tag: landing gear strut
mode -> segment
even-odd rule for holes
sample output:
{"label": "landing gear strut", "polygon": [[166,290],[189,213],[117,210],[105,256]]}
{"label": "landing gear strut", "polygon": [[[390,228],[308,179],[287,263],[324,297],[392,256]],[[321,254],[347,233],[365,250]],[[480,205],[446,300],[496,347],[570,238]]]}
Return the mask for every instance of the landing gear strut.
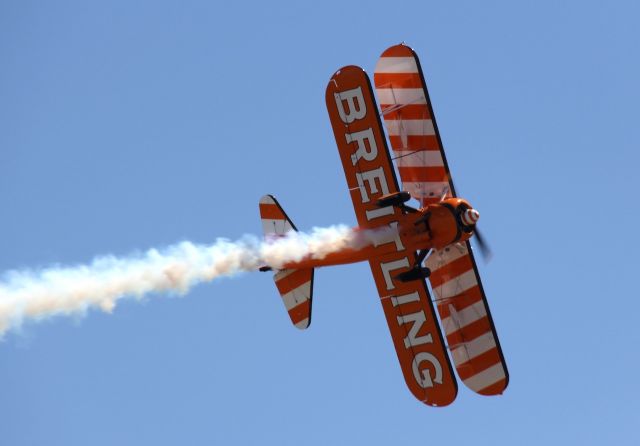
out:
{"label": "landing gear strut", "polygon": [[408,271],[398,274],[395,278],[402,282],[407,282],[422,279],[423,280],[429,277],[431,273],[430,269],[426,267],[420,267],[416,266]]}
{"label": "landing gear strut", "polygon": [[429,254],[430,250],[421,250],[416,257],[414,267],[409,270],[399,274],[394,277],[398,280],[402,282],[407,282],[415,280],[425,279],[429,277],[432,271],[429,268],[421,266],[425,258]]}

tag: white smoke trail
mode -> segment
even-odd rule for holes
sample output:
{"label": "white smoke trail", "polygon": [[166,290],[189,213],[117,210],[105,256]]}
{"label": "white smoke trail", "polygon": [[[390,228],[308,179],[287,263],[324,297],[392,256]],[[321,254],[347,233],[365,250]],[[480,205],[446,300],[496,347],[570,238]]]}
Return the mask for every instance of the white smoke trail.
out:
{"label": "white smoke trail", "polygon": [[359,248],[379,237],[380,232],[367,231],[355,232],[345,226],[341,225],[327,228],[314,228],[310,234],[291,232],[286,236],[275,240],[263,241],[249,235],[235,242],[220,238],[213,245],[200,245],[185,241],[162,250],[151,249],[145,253],[122,258],[111,256],[98,257],[88,265],[61,268],[56,267],[35,271],[8,271],[0,282],[0,337],[8,330],[19,328],[24,320],[39,320],[57,315],[84,314],[89,308],[98,308],[106,312],[111,312],[119,299],[127,297],[140,298],[151,292],[164,292],[184,294],[196,284],[245,271],[254,271],[263,265],[269,265],[276,268],[288,262],[297,261],[308,255],[314,258],[323,258],[329,253],[345,247]]}

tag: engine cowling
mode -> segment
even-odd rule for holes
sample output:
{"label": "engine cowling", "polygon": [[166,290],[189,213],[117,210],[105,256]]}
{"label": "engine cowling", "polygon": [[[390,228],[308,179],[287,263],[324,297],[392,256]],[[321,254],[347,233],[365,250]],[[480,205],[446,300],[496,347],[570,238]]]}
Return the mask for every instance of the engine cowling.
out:
{"label": "engine cowling", "polygon": [[479,218],[479,212],[474,209],[466,200],[459,198],[449,198],[441,202],[430,205],[422,211],[429,214],[428,224],[428,228],[431,234],[433,246],[437,249],[441,249],[450,244],[468,240],[475,229],[475,225]]}

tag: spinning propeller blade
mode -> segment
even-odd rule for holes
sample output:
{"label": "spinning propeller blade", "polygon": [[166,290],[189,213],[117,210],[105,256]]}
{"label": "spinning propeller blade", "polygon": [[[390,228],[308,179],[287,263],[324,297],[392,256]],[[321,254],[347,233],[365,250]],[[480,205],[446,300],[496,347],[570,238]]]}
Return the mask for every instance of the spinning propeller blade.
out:
{"label": "spinning propeller blade", "polygon": [[474,230],[474,234],[480,251],[484,261],[488,263],[491,259],[493,255],[492,251],[489,245],[481,234],[480,230],[476,227]]}
{"label": "spinning propeller blade", "polygon": [[[486,239],[482,236],[480,231],[476,224],[474,224],[474,235],[476,239],[478,247],[485,263],[487,263],[492,259],[493,255],[492,251]],[[440,201],[444,200],[449,192],[449,187],[445,187],[443,190]],[[454,188],[453,180],[451,177],[449,180]]]}

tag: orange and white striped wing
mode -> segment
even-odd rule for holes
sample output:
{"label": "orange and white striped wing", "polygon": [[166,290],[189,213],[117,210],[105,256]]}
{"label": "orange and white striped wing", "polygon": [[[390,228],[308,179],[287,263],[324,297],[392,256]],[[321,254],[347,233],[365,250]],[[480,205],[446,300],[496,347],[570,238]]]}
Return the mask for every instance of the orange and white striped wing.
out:
{"label": "orange and white striped wing", "polygon": [[418,58],[414,51],[403,43],[389,48],[382,54],[375,68],[374,77],[375,86],[386,128],[393,151],[393,159],[400,175],[402,183],[402,189],[408,192],[423,205],[440,201],[443,195],[455,196],[454,190],[430,100]]}
{"label": "orange and white striped wing", "polygon": [[[394,154],[393,158],[400,175],[403,189],[407,191],[424,206],[440,201],[443,197],[456,196],[425,81],[418,57],[410,47],[400,44],[389,48],[382,54],[377,64],[374,75],[376,90],[385,124]],[[502,393],[508,384],[508,374],[498,339],[469,242],[452,246],[431,255],[426,263],[433,273],[429,279],[436,297],[437,306],[455,366],[460,377],[467,386],[478,393],[489,395]]]}
{"label": "orange and white striped wing", "polygon": [[474,259],[469,242],[459,243],[434,252],[426,261],[427,267],[431,269],[430,283],[435,296],[443,330],[447,339],[449,349],[460,379],[472,390],[483,395],[494,395],[503,393],[508,384],[508,372]]}

